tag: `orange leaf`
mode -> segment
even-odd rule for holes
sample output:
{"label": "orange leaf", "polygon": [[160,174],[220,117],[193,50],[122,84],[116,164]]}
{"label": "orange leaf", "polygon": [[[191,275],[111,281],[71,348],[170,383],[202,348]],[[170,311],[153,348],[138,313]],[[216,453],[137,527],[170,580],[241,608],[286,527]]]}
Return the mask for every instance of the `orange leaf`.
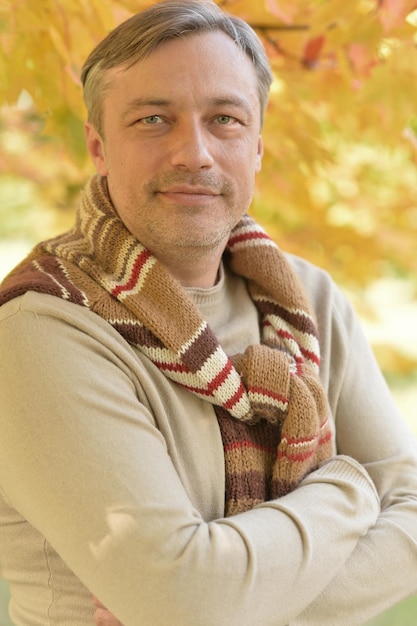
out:
{"label": "orange leaf", "polygon": [[310,68],[316,65],[322,49],[325,42],[325,36],[321,35],[308,41],[304,49],[303,57],[303,61],[304,65]]}

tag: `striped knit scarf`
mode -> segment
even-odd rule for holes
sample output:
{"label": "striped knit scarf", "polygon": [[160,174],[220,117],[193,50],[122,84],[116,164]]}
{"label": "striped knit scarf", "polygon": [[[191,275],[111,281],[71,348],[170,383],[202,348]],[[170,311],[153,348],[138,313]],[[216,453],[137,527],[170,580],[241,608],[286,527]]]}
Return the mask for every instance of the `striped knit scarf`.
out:
{"label": "striped knit scarf", "polygon": [[105,320],[152,361],[167,377],[214,406],[223,440],[225,458],[226,492],[225,513],[229,515],[248,509],[263,501],[281,496],[294,489],[301,480],[335,451],[327,413],[327,400],[319,380],[319,348],[316,329],[307,299],[298,280],[285,257],[261,228],[248,216],[244,216],[232,232],[225,254],[225,260],[232,271],[246,279],[249,292],[260,314],[262,344],[249,346],[244,354],[226,355],[212,331],[184,290],[161,263],[128,232],[112,207],[104,179],[95,175],[83,192],[74,230],[57,238],[40,244],[32,252],[4,281],[0,294],[0,304],[30,290],[49,294],[89,308]]}

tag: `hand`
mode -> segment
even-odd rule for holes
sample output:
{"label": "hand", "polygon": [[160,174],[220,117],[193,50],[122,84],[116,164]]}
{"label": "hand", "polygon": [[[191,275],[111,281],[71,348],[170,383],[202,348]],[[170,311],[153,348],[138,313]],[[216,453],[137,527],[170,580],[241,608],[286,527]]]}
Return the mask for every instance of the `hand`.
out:
{"label": "hand", "polygon": [[94,619],[96,626],[123,626],[104,606],[94,595],[93,597],[93,604],[96,608],[94,614]]}

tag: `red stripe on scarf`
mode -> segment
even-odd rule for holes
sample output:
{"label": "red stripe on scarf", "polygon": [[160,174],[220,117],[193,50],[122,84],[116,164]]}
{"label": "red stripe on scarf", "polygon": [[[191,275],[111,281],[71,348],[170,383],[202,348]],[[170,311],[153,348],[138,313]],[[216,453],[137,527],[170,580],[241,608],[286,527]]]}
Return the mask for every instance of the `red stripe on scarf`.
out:
{"label": "red stripe on scarf", "polygon": [[123,291],[130,291],[137,283],[141,272],[143,267],[148,260],[153,255],[145,248],[141,253],[139,253],[134,263],[128,282],[123,285],[118,285],[110,292],[116,299]]}
{"label": "red stripe on scarf", "polygon": [[320,359],[317,354],[313,352],[303,348],[300,345],[300,350],[304,357],[309,361],[314,363],[318,366],[320,366]]}
{"label": "red stripe on scarf", "polygon": [[249,393],[258,393],[262,395],[267,397],[272,398],[284,404],[288,404],[288,398],[280,394],[274,392],[270,389],[267,389],[259,387],[252,387],[248,385],[247,388]]}
{"label": "red stripe on scarf", "polygon": [[234,236],[231,237],[228,242],[228,247],[230,248],[234,246],[235,244],[250,240],[261,239],[272,240],[266,233],[257,231],[250,231],[250,232]]}

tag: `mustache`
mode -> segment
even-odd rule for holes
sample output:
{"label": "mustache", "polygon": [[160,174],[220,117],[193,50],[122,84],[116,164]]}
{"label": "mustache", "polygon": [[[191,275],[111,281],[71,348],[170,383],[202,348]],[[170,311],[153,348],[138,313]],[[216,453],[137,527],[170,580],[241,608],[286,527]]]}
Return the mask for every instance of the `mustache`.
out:
{"label": "mustache", "polygon": [[208,188],[217,193],[224,195],[228,195],[232,192],[232,187],[230,183],[224,179],[210,172],[202,172],[196,173],[178,172],[177,171],[160,174],[156,176],[144,186],[146,191],[151,194],[155,194],[174,185],[185,185]]}

